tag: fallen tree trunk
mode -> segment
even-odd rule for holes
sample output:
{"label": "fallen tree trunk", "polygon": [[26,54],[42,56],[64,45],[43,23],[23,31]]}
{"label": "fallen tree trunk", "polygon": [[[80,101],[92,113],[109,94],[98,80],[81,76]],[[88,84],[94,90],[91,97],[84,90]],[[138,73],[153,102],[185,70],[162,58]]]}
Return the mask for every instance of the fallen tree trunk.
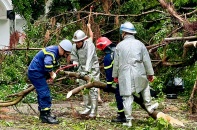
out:
{"label": "fallen tree trunk", "polygon": [[[94,87],[101,88],[101,89],[105,88],[107,84],[100,81],[96,81],[94,80],[90,77],[86,75],[86,76],[81,77],[79,73],[67,71],[64,71],[64,73],[66,76],[67,77],[74,77],[80,79],[86,80],[87,82],[87,84],[78,87],[74,89],[69,92],[68,91],[67,98],[68,98],[77,93],[78,93],[85,88],[89,88]],[[9,97],[18,97],[14,100],[2,102],[0,102],[0,107],[5,107],[15,105],[18,103],[27,95],[32,91],[35,89],[33,85],[32,84],[28,85],[28,88],[18,93],[8,96]],[[162,118],[167,121],[173,125],[174,124],[182,126],[184,126],[184,124],[180,121],[172,117],[161,112],[160,112],[155,111],[151,114],[147,112],[150,116],[154,119]],[[134,101],[138,104],[146,111],[147,111],[143,103],[143,99],[135,96],[134,99]],[[62,77],[56,80],[54,81],[62,81],[60,80],[65,79],[65,77]]]}
{"label": "fallen tree trunk", "polygon": [[[184,124],[180,121],[168,115],[163,113],[163,112],[154,111],[152,114],[148,113],[143,103],[143,100],[141,95],[140,98],[136,96],[134,96],[134,101],[142,107],[149,115],[150,116],[154,119],[157,119],[162,118],[168,122],[173,125],[175,124],[177,125],[184,126]],[[102,89],[106,87],[107,85],[108,84],[99,81],[91,80],[91,77],[85,76],[84,77],[84,78],[87,82],[87,84],[80,86],[76,88],[75,88],[67,93],[67,98],[71,97],[73,95],[78,93],[85,88],[89,88],[87,89],[94,87],[100,88]],[[73,72],[69,72],[65,71],[65,75],[71,77],[79,77],[79,74],[77,74]]]}
{"label": "fallen tree trunk", "polygon": [[195,81],[193,89],[191,94],[190,97],[189,102],[188,100],[189,110],[190,114],[196,114],[197,112],[197,104],[196,106],[197,100],[197,95],[196,97],[197,93],[197,75],[196,77],[196,81]]}
{"label": "fallen tree trunk", "polygon": [[33,85],[31,84],[27,86],[29,87],[28,88],[18,93],[11,95],[7,96],[10,97],[18,97],[14,100],[7,101],[3,102],[0,102],[0,107],[5,107],[15,105],[19,103],[22,99],[32,91],[35,89]]}
{"label": "fallen tree trunk", "polygon": [[[17,93],[10,95],[6,96],[9,97],[16,97],[15,99],[7,101],[0,101],[0,107],[6,107],[18,104],[22,99],[32,91],[36,88],[31,84],[29,84],[27,89],[24,90],[18,93]],[[76,76],[70,76],[73,77],[80,78],[84,80],[86,80],[91,79],[87,76],[86,76],[82,78],[79,73],[72,72],[70,73]],[[65,79],[65,77],[61,77],[63,78],[60,78],[54,81],[59,81]],[[69,73],[68,71],[67,73]]]}

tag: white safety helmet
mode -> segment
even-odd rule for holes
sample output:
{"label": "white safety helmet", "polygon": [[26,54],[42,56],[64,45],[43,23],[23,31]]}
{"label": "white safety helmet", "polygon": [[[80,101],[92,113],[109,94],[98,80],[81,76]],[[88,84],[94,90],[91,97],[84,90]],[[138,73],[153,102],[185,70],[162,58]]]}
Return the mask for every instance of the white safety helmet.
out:
{"label": "white safety helmet", "polygon": [[85,39],[86,37],[87,39],[87,35],[81,30],[77,30],[74,34],[72,40],[72,41],[77,42]]}
{"label": "white safety helmet", "polygon": [[64,50],[65,51],[71,52],[72,50],[72,44],[69,40],[65,39],[66,40],[62,40],[59,44]]}
{"label": "white safety helmet", "polygon": [[121,24],[120,31],[122,34],[122,31],[129,33],[136,34],[137,32],[133,24],[127,21],[128,22],[126,22],[123,24]]}

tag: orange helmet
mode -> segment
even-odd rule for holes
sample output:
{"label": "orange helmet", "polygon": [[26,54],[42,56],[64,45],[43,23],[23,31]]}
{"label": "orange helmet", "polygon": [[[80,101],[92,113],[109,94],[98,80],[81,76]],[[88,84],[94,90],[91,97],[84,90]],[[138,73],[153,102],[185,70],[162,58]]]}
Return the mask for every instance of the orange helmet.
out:
{"label": "orange helmet", "polygon": [[96,42],[96,46],[99,50],[103,50],[112,43],[108,38],[104,37],[99,37],[101,38],[98,38]]}

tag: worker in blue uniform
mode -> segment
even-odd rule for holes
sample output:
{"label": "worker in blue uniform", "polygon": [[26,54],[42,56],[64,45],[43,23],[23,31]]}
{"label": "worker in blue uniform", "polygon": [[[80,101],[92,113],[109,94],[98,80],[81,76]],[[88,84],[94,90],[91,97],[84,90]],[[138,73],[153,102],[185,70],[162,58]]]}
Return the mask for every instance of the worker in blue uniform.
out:
{"label": "worker in blue uniform", "polygon": [[117,102],[118,114],[117,118],[110,120],[113,122],[126,122],[126,118],[124,112],[123,102],[122,98],[119,93],[119,86],[117,83],[115,90],[112,86],[112,85],[114,78],[112,77],[113,65],[113,60],[115,47],[116,45],[111,42],[108,38],[104,37],[101,37],[97,39],[96,43],[96,47],[100,50],[104,51],[105,55],[103,60],[104,66],[104,68],[106,76],[107,85],[105,89],[102,89],[106,92],[111,92],[115,94],[116,102]]}
{"label": "worker in blue uniform", "polygon": [[49,87],[47,83],[47,75],[49,75],[51,79],[55,79],[56,75],[57,74],[53,72],[53,68],[58,64],[58,61],[57,60],[62,57],[69,58],[69,56],[72,50],[72,43],[68,40],[65,39],[60,42],[59,45],[55,46],[50,46],[43,49],[38,52],[33,59],[30,64],[28,68],[28,77],[35,88],[37,93],[38,107],[38,109],[40,113],[40,120],[44,123],[54,124],[58,124],[59,122],[56,118],[56,117],[52,115],[50,110],[52,103],[51,104],[52,99],[51,98],[50,91]]}

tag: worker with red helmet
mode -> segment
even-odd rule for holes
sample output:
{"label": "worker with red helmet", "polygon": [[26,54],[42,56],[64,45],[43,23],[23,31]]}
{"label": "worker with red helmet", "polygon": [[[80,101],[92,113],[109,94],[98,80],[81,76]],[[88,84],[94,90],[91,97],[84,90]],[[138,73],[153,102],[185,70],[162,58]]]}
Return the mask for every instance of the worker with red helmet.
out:
{"label": "worker with red helmet", "polygon": [[112,76],[113,64],[114,63],[113,60],[115,47],[116,45],[110,41],[107,37],[101,37],[97,39],[96,43],[96,47],[100,50],[105,52],[105,55],[103,60],[104,66],[104,68],[106,76],[107,85],[105,89],[102,89],[106,92],[110,92],[115,93],[116,103],[117,101],[118,114],[117,118],[110,120],[113,122],[126,122],[126,120],[123,107],[123,101],[121,96],[120,95],[119,90],[119,86],[120,85],[116,84],[116,88],[113,88],[112,86],[113,80],[114,80]]}

